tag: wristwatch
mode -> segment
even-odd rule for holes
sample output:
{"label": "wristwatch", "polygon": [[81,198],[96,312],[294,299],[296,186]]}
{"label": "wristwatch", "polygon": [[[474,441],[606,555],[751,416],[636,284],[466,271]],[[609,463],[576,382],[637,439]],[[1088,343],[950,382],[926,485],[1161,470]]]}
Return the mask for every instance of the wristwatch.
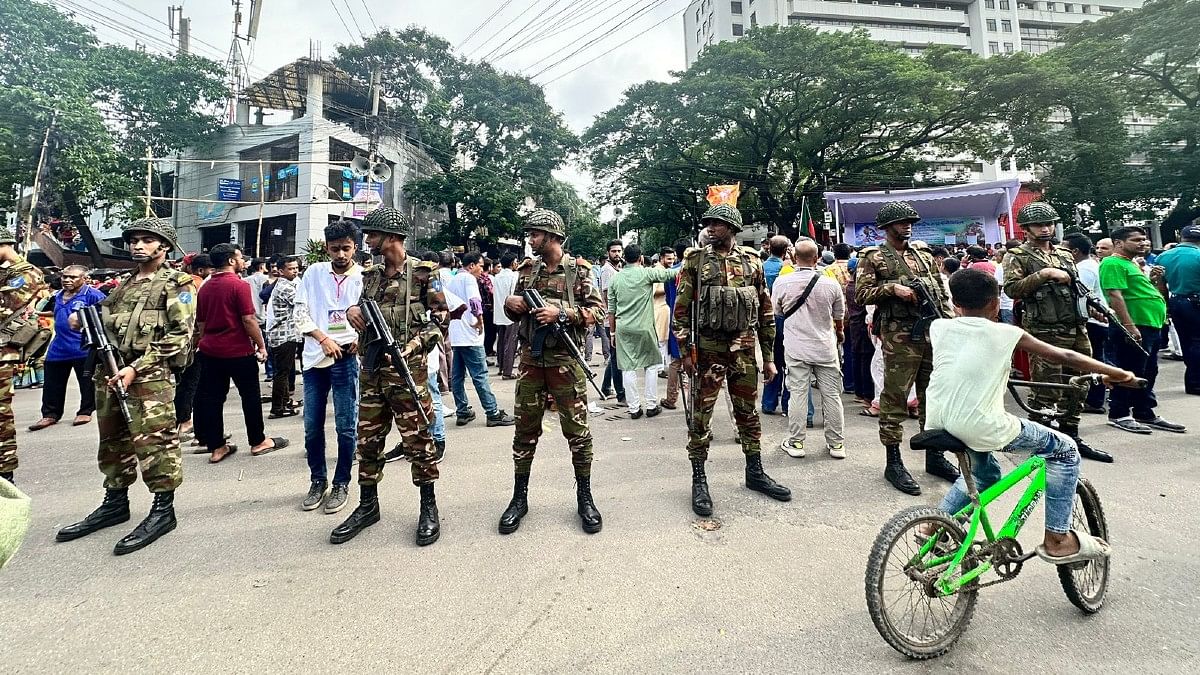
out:
{"label": "wristwatch", "polygon": [[564,325],[568,323],[568,319],[565,309],[559,308],[557,320],[560,324],[564,324]]}

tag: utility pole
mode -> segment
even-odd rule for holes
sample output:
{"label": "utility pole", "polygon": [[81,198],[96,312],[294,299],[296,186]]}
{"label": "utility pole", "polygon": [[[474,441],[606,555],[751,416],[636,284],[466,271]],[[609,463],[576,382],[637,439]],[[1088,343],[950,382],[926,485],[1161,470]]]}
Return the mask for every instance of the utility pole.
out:
{"label": "utility pole", "polygon": [[41,176],[47,152],[49,136],[56,122],[57,110],[55,110],[50,123],[46,130],[41,148],[38,162],[36,168],[32,190],[29,210],[26,215],[25,222],[24,251],[28,251],[31,245],[32,233],[41,185]]}
{"label": "utility pole", "polygon": [[[172,6],[168,8],[168,24],[171,32],[171,36],[178,39],[177,53],[182,54],[188,54],[190,50],[190,19],[183,16],[183,6]],[[178,17],[178,25],[176,22],[176,17]]]}

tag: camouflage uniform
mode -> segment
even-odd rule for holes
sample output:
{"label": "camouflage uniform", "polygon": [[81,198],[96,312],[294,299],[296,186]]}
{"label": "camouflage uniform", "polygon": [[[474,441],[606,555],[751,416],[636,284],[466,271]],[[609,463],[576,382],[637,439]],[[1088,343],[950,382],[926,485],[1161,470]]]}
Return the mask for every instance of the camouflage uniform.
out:
{"label": "camouflage uniform", "polygon": [[[903,424],[908,412],[907,401],[909,392],[915,383],[920,426],[924,428],[926,405],[925,394],[932,370],[932,348],[927,338],[915,341],[911,335],[912,328],[921,316],[918,303],[897,299],[895,287],[916,281],[924,285],[935,299],[940,318],[951,318],[953,314],[943,283],[932,255],[926,248],[907,246],[901,252],[887,243],[864,248],[859,252],[855,284],[855,301],[861,305],[877,305],[872,325],[880,337],[885,370],[883,387],[880,393],[879,438],[889,453],[885,477],[899,489],[911,494],[920,494],[920,488],[904,468],[899,448],[903,440]],[[885,204],[876,218],[881,230],[894,223],[919,221],[918,213],[907,202]],[[926,471],[950,480],[957,477],[957,472],[939,452],[926,456]]]}
{"label": "camouflage uniform", "polygon": [[[361,371],[360,376],[360,401],[358,432],[359,485],[375,485],[381,480],[385,461],[384,445],[394,419],[401,436],[404,455],[411,463],[411,473],[414,484],[431,483],[439,477],[430,428],[420,422],[417,405],[424,409],[427,420],[432,417],[432,399],[427,383],[427,354],[441,339],[441,332],[429,313],[445,304],[436,279],[430,277],[431,264],[422,262],[409,255],[395,276],[386,277],[384,265],[377,265],[363,272],[363,298],[377,301],[396,339],[404,344],[416,339],[422,345],[406,359],[417,389],[418,399],[414,400],[402,377],[386,362],[375,372]],[[359,354],[365,354],[370,336],[362,335],[359,340]]]}
{"label": "camouflage uniform", "polygon": [[[540,358],[532,355],[530,340],[535,322],[530,314],[510,317],[519,322],[520,345],[515,400],[515,425],[513,445],[515,473],[529,475],[542,428],[547,393],[553,398],[558,409],[562,433],[571,451],[576,476],[589,477],[592,459],[592,438],[587,419],[587,378],[582,368],[566,349],[549,337]],[[605,310],[599,291],[593,287],[590,265],[584,258],[572,259],[565,257],[552,272],[539,260],[528,259],[517,269],[518,277],[513,293],[519,296],[524,289],[537,289],[548,304],[565,310],[577,345],[582,345],[584,328],[602,321]]]}
{"label": "camouflage uniform", "polygon": [[[19,317],[47,295],[47,288],[40,270],[19,256],[17,260],[0,265],[0,326],[5,326],[15,317]],[[15,420],[12,408],[14,378],[23,360],[22,349],[6,345],[0,348],[0,474],[12,474],[18,466]],[[16,244],[15,240],[8,232],[0,232],[0,243]]]}
{"label": "camouflage uniform", "polygon": [[127,403],[132,421],[128,424],[121,414],[118,396],[107,385],[108,371],[95,380],[99,441],[98,463],[106,489],[126,489],[136,481],[139,464],[143,481],[152,493],[171,492],[182,483],[181,452],[175,427],[173,382],[170,361],[192,349],[196,300],[194,281],[189,274],[173,270],[165,264],[153,276],[138,280],[133,272],[121,276],[117,287],[100,305],[105,330],[110,341],[119,349],[119,364],[133,367],[138,372],[129,390]]}

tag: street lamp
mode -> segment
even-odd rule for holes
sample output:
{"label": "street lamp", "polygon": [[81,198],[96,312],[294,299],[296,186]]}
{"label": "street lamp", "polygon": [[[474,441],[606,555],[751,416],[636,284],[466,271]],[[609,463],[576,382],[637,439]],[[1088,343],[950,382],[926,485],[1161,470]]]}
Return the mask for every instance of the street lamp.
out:
{"label": "street lamp", "polygon": [[621,234],[620,225],[622,217],[625,213],[621,207],[615,207],[614,210],[615,221],[616,237],[619,241],[621,238]]}

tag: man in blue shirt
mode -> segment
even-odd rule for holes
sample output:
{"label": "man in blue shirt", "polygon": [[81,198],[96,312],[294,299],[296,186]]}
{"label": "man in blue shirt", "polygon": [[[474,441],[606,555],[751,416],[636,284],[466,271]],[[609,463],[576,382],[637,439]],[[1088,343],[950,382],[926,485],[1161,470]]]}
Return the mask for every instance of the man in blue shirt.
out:
{"label": "man in blue shirt", "polygon": [[[775,281],[779,276],[784,263],[783,259],[791,243],[787,238],[781,235],[776,235],[767,240],[769,255],[763,264],[768,293],[770,293]],[[766,414],[775,414],[783,387],[783,377],[779,376],[766,383],[763,392],[762,411]],[[783,363],[782,322],[781,316],[775,316],[776,334],[774,350],[777,365]]]}
{"label": "man in blue shirt", "polygon": [[1168,302],[1169,314],[1178,334],[1186,370],[1184,379],[1186,394],[1200,395],[1200,218],[1180,231],[1181,244],[1157,256],[1156,264],[1165,269],[1165,279],[1170,295]]}
{"label": "man in blue shirt", "polygon": [[53,296],[54,335],[45,354],[43,398],[41,409],[42,419],[29,427],[29,431],[37,431],[56,424],[64,412],[66,387],[70,373],[74,371],[80,390],[80,404],[72,425],[77,426],[89,423],[95,408],[95,392],[92,378],[84,374],[88,350],[83,347],[81,331],[70,328],[69,321],[70,315],[82,308],[100,303],[106,296],[89,284],[88,269],[79,265],[70,265],[61,272],[62,289]]}

